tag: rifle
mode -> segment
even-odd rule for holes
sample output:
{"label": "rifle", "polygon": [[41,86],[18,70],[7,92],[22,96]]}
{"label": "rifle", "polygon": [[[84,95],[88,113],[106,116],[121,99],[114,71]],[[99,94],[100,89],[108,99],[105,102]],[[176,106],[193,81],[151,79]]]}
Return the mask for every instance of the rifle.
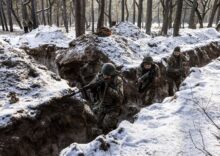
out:
{"label": "rifle", "polygon": [[85,91],[89,89],[93,89],[101,85],[105,82],[105,79],[98,79],[100,80],[95,81],[97,82],[91,83],[81,88],[77,91],[74,91],[64,97],[70,97],[83,91]]}
{"label": "rifle", "polygon": [[153,79],[155,74],[155,70],[151,71],[149,71],[143,75],[142,75],[140,79],[142,80],[142,83],[138,83],[138,91],[141,93],[145,91],[148,86],[149,86],[152,81],[152,79]]}

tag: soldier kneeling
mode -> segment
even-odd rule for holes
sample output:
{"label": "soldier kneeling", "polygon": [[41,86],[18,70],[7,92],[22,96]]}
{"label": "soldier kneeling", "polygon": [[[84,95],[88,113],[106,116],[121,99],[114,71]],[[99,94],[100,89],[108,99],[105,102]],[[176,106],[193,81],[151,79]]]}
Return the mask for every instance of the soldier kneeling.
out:
{"label": "soldier kneeling", "polygon": [[[103,82],[94,89],[97,93],[95,99],[97,99],[97,101],[93,107],[94,112],[97,116],[98,123],[98,127],[102,129],[104,133],[108,132],[111,130],[116,128],[118,122],[118,118],[120,114],[121,110],[121,106],[123,101],[123,83],[122,79],[117,73],[116,69],[114,65],[110,63],[106,63],[102,66],[101,73],[96,74],[96,77],[89,83]],[[100,80],[104,80],[105,81],[100,81]]]}
{"label": "soldier kneeling", "polygon": [[152,57],[148,56],[146,56],[143,60],[143,61],[140,66],[139,66],[137,70],[138,88],[139,93],[141,93],[142,103],[144,105],[148,105],[152,103],[155,96],[155,90],[157,85],[159,81],[160,75],[160,71],[158,65],[156,65],[153,61]]}

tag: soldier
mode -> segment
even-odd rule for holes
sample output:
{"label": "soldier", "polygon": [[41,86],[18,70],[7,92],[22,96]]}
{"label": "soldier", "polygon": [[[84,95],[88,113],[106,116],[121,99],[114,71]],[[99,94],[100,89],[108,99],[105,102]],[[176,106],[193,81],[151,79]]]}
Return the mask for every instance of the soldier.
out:
{"label": "soldier", "polygon": [[139,66],[137,70],[138,88],[139,93],[141,93],[142,101],[144,105],[147,105],[152,103],[155,96],[155,90],[157,85],[158,85],[160,77],[160,71],[158,65],[156,65],[153,61],[152,57],[148,56],[144,57],[143,61],[140,66]]}
{"label": "soldier", "polygon": [[188,72],[188,62],[186,58],[180,51],[180,47],[175,47],[174,50],[173,54],[171,56],[168,60],[168,67],[167,72],[169,88],[169,96],[172,96],[174,94],[173,90],[174,86],[174,82],[175,83],[177,90],[178,90],[183,79],[184,78],[185,78]]}
{"label": "soldier", "polygon": [[116,128],[121,109],[121,105],[123,101],[123,83],[122,79],[117,73],[116,69],[114,65],[110,63],[105,63],[102,67],[101,71],[102,72],[97,74],[95,78],[92,80],[90,84],[95,83],[101,80],[104,80],[104,82],[96,88],[97,93],[95,98],[97,99],[95,106],[93,106],[94,113],[97,114],[98,123],[98,127],[102,129],[103,129],[104,134],[105,133],[115,128]]}

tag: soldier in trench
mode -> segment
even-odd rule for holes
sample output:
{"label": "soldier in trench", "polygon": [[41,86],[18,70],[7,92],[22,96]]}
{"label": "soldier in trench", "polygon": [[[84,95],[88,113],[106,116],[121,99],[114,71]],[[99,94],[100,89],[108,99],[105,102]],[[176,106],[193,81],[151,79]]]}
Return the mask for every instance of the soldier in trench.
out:
{"label": "soldier in trench", "polygon": [[137,69],[137,83],[138,91],[141,95],[142,103],[144,105],[148,105],[152,103],[155,98],[155,93],[159,84],[160,74],[160,70],[157,64],[154,63],[152,57],[148,56],[145,56],[143,60],[139,67]]}
{"label": "soldier in trench", "polygon": [[173,53],[169,59],[168,60],[167,74],[168,78],[168,83],[169,85],[168,90],[169,96],[172,96],[174,93],[174,85],[177,89],[178,90],[180,86],[180,85],[183,80],[187,75],[189,70],[189,67],[187,59],[180,51],[180,47],[175,47]]}
{"label": "soldier in trench", "polygon": [[[103,130],[104,133],[116,128],[118,122],[118,118],[120,114],[121,110],[121,106],[123,101],[124,94],[123,87],[123,81],[116,70],[115,66],[113,64],[109,63],[105,63],[102,67],[101,72],[96,75],[94,79],[89,83],[92,84],[99,82],[103,82],[95,88],[93,88],[93,92],[97,92],[97,94],[93,94],[97,97],[93,97],[96,99],[96,103],[92,106],[93,110],[97,117],[98,125],[99,128]],[[104,81],[99,81],[102,80]]]}

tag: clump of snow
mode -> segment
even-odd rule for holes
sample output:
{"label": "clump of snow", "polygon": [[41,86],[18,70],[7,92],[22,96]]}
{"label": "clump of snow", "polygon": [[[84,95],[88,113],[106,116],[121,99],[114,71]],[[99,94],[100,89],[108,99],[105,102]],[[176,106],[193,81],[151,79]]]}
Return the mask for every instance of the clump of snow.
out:
{"label": "clump of snow", "polygon": [[68,37],[62,30],[62,29],[55,26],[39,26],[38,28],[33,30],[29,33],[21,35],[22,36],[12,35],[0,35],[0,38],[4,39],[6,41],[10,44],[15,47],[19,47],[26,46],[30,48],[35,48],[41,46],[39,45],[48,44],[53,44],[57,46],[58,47],[63,47],[68,48],[68,45],[69,43],[73,38]]}
{"label": "clump of snow", "polygon": [[[220,58],[202,68],[192,68],[190,76],[183,82],[179,92],[178,92],[172,97],[168,97],[161,103],[156,103],[148,107],[142,109],[140,113],[137,114],[136,120],[132,123],[125,121],[122,122],[117,129],[104,136],[99,136],[93,141],[87,144],[80,144],[74,143],[62,151],[60,155],[63,156],[76,156],[80,153],[86,156],[112,156],[110,155],[119,156],[128,156],[139,155],[143,156],[152,155],[160,156],[181,155],[206,155],[202,152],[195,148],[194,144],[200,149],[204,151],[204,149],[211,153],[213,155],[220,155],[219,144],[220,144],[215,135],[220,135],[219,130],[214,126],[203,112],[201,108],[204,108],[216,124],[220,125],[219,119],[220,117],[220,94],[219,90],[220,80]],[[106,144],[108,149],[103,149],[103,141],[105,146]]]}
{"label": "clump of snow", "polygon": [[67,94],[70,89],[66,81],[61,79],[54,73],[47,70],[46,67],[38,64],[29,56],[21,50],[15,48],[7,47],[8,44],[0,40],[0,49],[2,46],[2,50],[0,50],[0,112],[0,127],[6,126],[11,123],[13,118],[29,117],[33,117],[36,115],[37,111],[36,107],[40,105],[48,102],[55,98],[59,98]]}
{"label": "clump of snow", "polygon": [[143,32],[140,28],[133,24],[129,22],[120,22],[120,23],[113,27],[112,30],[113,34],[120,35],[118,36],[128,37],[135,40],[142,38],[146,38],[150,37],[150,36]]}

